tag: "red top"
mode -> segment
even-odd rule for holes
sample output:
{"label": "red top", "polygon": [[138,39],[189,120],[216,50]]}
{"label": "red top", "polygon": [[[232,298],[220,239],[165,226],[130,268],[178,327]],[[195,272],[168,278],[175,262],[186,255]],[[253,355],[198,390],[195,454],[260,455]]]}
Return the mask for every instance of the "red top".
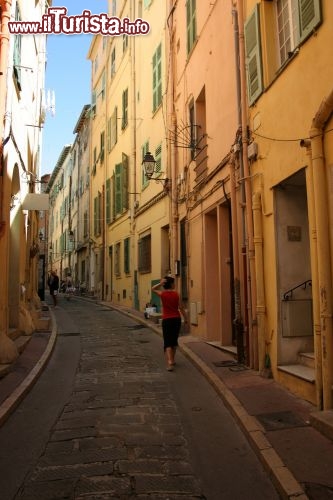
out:
{"label": "red top", "polygon": [[162,303],[163,308],[162,309],[162,318],[164,319],[171,318],[180,317],[179,306],[179,295],[177,291],[173,290],[168,290],[166,291],[162,291],[161,295],[160,295]]}

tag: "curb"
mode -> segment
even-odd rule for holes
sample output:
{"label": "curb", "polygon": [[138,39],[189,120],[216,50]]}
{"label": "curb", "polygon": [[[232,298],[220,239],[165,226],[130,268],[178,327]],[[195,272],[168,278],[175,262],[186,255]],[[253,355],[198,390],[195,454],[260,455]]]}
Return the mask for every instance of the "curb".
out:
{"label": "curb", "polygon": [[23,381],[1,405],[0,408],[0,426],[2,426],[9,416],[24,398],[27,393],[34,384],[51,356],[55,343],[57,335],[57,327],[54,315],[50,308],[49,312],[52,322],[52,332],[46,348],[43,354],[34,367]]}

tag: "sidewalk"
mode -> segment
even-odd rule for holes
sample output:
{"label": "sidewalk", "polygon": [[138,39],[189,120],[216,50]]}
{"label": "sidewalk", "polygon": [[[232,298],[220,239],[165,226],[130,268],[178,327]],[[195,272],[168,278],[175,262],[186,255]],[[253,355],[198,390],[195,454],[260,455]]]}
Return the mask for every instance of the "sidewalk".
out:
{"label": "sidewalk", "polygon": [[[316,410],[312,405],[294,396],[272,380],[260,377],[258,373],[238,364],[231,355],[195,337],[187,335],[180,337],[180,349],[190,359],[213,386],[239,424],[266,469],[270,475],[282,498],[324,500],[333,499],[333,441],[319,432],[313,425],[312,413]],[[25,351],[13,366],[10,374],[0,380],[0,426],[10,413],[17,406],[39,375],[50,357],[56,338],[56,327],[55,317],[51,311],[53,325],[52,332],[47,336],[42,337],[34,334]],[[113,308],[146,325],[161,336],[161,328],[150,320],[146,320],[142,313],[128,308],[112,306],[108,303],[103,303],[104,306]],[[332,416],[333,412],[328,412],[328,421]],[[176,369],[173,376],[178,374]]]}

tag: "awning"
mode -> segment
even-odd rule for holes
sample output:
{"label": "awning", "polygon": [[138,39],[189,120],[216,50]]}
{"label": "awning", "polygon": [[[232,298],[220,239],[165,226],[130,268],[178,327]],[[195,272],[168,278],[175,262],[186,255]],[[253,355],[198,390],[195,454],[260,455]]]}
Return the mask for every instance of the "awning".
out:
{"label": "awning", "polygon": [[33,210],[42,211],[49,210],[49,194],[45,193],[28,193],[25,197],[22,203],[22,208],[26,210]]}

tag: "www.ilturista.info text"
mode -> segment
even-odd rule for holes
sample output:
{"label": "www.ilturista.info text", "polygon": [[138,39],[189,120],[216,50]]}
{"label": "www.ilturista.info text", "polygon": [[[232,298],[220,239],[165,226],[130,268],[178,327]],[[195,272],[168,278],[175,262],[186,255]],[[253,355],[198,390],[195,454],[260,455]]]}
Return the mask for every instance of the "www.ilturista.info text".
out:
{"label": "www.ilturista.info text", "polygon": [[93,14],[88,10],[84,10],[81,15],[67,16],[67,9],[64,7],[50,7],[42,17],[41,22],[33,21],[11,21],[8,23],[10,33],[23,35],[26,34],[65,34],[69,35],[74,34],[101,34],[107,36],[134,35],[144,35],[149,33],[150,29],[149,23],[139,18],[132,22],[127,18],[122,19],[115,17],[110,17],[105,13],[97,14]]}

